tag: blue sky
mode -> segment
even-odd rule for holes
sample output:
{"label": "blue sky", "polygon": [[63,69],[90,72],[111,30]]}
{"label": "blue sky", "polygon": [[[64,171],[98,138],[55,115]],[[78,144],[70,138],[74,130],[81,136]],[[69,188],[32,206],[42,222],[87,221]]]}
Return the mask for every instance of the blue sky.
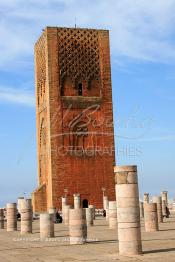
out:
{"label": "blue sky", "polygon": [[152,1],[142,0],[92,0],[42,0],[27,0],[7,0],[0,2],[0,33],[1,37],[0,46],[0,117],[1,121],[0,134],[0,172],[1,176],[0,191],[0,205],[4,205],[8,201],[15,201],[17,197],[25,192],[28,196],[37,184],[35,125],[34,69],[33,46],[45,26],[62,26],[73,27],[76,19],[78,27],[106,28],[110,30],[111,48],[111,57],[115,129],[116,151],[116,160],[119,165],[128,164],[137,164],[139,172],[140,194],[146,191],[156,195],[162,190],[169,190],[170,196],[174,197],[174,182],[175,168],[174,164],[175,148],[175,123],[174,119],[175,111],[175,86],[175,0],[156,0]]}

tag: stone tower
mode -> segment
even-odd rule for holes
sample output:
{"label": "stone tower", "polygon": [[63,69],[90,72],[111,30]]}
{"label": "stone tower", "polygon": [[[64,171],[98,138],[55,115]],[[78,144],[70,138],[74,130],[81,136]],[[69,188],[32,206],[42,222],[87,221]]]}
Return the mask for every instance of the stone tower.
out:
{"label": "stone tower", "polygon": [[108,30],[102,30],[71,28],[47,27],[35,45],[35,65],[36,99],[37,139],[38,157],[38,173],[39,183],[38,188],[32,193],[34,211],[44,211],[52,207],[61,208],[61,197],[67,193],[69,204],[73,204],[73,193],[81,193],[82,205],[93,204],[98,208],[102,208],[103,196],[103,189],[112,201],[115,197],[114,175],[113,168],[115,164],[114,149],[114,137],[112,103],[111,72],[110,63],[109,34]]}

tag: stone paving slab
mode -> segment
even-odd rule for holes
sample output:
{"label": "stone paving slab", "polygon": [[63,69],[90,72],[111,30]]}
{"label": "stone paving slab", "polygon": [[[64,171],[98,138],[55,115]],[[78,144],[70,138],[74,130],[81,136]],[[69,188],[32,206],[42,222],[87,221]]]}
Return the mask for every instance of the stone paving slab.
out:
{"label": "stone paving slab", "polygon": [[[160,261],[175,262],[175,213],[170,219],[166,219],[165,222],[160,224],[160,231],[153,233],[144,232],[143,220],[142,223],[142,231],[143,255],[139,256],[129,257],[118,256],[118,251],[117,230],[109,229],[105,219],[99,218],[95,220],[95,225],[88,228],[88,242],[84,245],[69,245],[68,231],[68,227],[62,224],[55,224],[55,234],[57,236],[49,241],[41,242],[39,239],[39,221],[33,222],[33,234],[29,235],[21,236],[20,231],[14,232],[6,232],[6,230],[0,230],[0,261],[7,262],[56,262],[75,261],[81,262],[90,261],[94,262],[103,261],[120,261],[124,262],[129,261],[143,261],[158,262]],[[20,230],[20,223],[18,223],[18,230]]]}

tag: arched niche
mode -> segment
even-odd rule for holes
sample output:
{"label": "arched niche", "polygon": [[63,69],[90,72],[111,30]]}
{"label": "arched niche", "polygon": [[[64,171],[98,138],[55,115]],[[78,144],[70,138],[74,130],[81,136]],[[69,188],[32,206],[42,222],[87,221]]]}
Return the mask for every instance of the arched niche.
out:
{"label": "arched niche", "polygon": [[88,84],[87,92],[87,96],[91,96],[89,97],[93,96],[98,97],[100,96],[100,84],[99,79],[95,78],[94,79],[93,77],[89,79]]}
{"label": "arched niche", "polygon": [[66,76],[63,81],[61,93],[62,96],[74,96],[78,95],[76,93],[76,89],[74,88],[72,79],[70,77]]}
{"label": "arched niche", "polygon": [[87,199],[83,199],[82,204],[83,208],[88,208],[88,200]]}

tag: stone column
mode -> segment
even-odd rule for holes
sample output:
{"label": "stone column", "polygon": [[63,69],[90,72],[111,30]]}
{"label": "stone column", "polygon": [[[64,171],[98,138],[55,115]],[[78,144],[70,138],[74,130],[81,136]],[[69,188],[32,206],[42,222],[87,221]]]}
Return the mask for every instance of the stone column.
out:
{"label": "stone column", "polygon": [[4,229],[4,209],[2,208],[0,208],[0,229]]}
{"label": "stone column", "polygon": [[117,228],[117,208],[116,201],[109,201],[109,227],[110,229],[114,229]]}
{"label": "stone column", "polygon": [[157,209],[158,221],[159,223],[163,222],[162,206],[162,200],[160,196],[155,196],[151,199],[154,201],[152,202],[157,204]]}
{"label": "stone column", "polygon": [[62,217],[64,221],[64,208],[67,204],[67,197],[65,196],[63,197],[62,198]]}
{"label": "stone column", "polygon": [[7,203],[7,231],[16,231],[17,229],[17,207],[16,203]]}
{"label": "stone column", "polygon": [[47,238],[51,238],[54,237],[54,229],[53,214],[43,213],[41,214],[40,215],[40,239],[43,240]]}
{"label": "stone column", "polygon": [[55,224],[56,222],[56,208],[52,207],[50,207],[49,210],[48,214],[49,212],[49,214],[53,214],[53,220]]}
{"label": "stone column", "polygon": [[86,242],[87,234],[86,216],[86,214],[85,209],[81,209],[76,208],[78,209],[70,209],[69,214],[69,228],[70,244],[83,244]]}
{"label": "stone column", "polygon": [[154,232],[159,230],[158,223],[157,208],[157,204],[155,203],[145,203],[144,206],[144,211],[145,227],[145,231],[148,232]]}
{"label": "stone column", "polygon": [[95,206],[93,205],[88,205],[90,206],[88,207],[93,209],[93,220],[95,220]]}
{"label": "stone column", "polygon": [[140,201],[139,205],[140,203],[140,218],[144,218],[144,205],[142,201]]}
{"label": "stone column", "polygon": [[109,200],[107,196],[104,196],[103,201],[104,207],[103,207],[106,212],[106,219],[108,222],[109,218]]}
{"label": "stone column", "polygon": [[67,197],[65,196],[63,197],[62,198],[62,210],[63,212],[63,208],[66,204],[67,206]]}
{"label": "stone column", "polygon": [[166,206],[168,206],[168,191],[163,191],[161,192],[162,202],[165,201]]}
{"label": "stone column", "polygon": [[74,209],[79,209],[81,206],[81,201],[80,194],[75,194],[73,195],[74,197]]}
{"label": "stone column", "polygon": [[103,196],[103,208],[105,211],[108,207],[109,203],[108,196]]}
{"label": "stone column", "polygon": [[24,197],[19,197],[17,201],[17,209],[20,214],[21,214],[21,203],[24,199]]}
{"label": "stone column", "polygon": [[166,201],[164,200],[162,200],[162,213],[163,217],[167,217],[167,210],[166,207],[167,209]]}
{"label": "stone column", "polygon": [[109,206],[106,210],[106,221],[109,221]]}
{"label": "stone column", "polygon": [[145,203],[149,203],[149,193],[144,193],[144,197],[143,202]]}
{"label": "stone column", "polygon": [[65,205],[63,211],[63,221],[65,225],[69,225],[69,215],[70,205]]}
{"label": "stone column", "polygon": [[86,214],[86,222],[87,226],[93,226],[93,216],[94,212],[93,208],[92,208],[88,207],[90,208],[85,208]]}
{"label": "stone column", "polygon": [[116,168],[115,181],[116,185],[117,201],[117,213],[118,229],[119,251],[120,255],[137,255],[142,253],[141,233],[140,224],[139,196],[138,184],[137,173],[137,166],[122,166]]}
{"label": "stone column", "polygon": [[163,191],[161,192],[162,200],[162,211],[163,217],[167,217],[167,213],[168,201],[168,191]]}
{"label": "stone column", "polygon": [[115,200],[117,200],[117,193],[116,190],[117,192],[116,183],[117,185],[116,179],[116,175],[118,168],[118,166],[114,166],[114,173],[115,187]]}
{"label": "stone column", "polygon": [[20,204],[21,220],[21,234],[32,233],[32,221],[33,217],[32,206],[31,199],[22,199]]}

